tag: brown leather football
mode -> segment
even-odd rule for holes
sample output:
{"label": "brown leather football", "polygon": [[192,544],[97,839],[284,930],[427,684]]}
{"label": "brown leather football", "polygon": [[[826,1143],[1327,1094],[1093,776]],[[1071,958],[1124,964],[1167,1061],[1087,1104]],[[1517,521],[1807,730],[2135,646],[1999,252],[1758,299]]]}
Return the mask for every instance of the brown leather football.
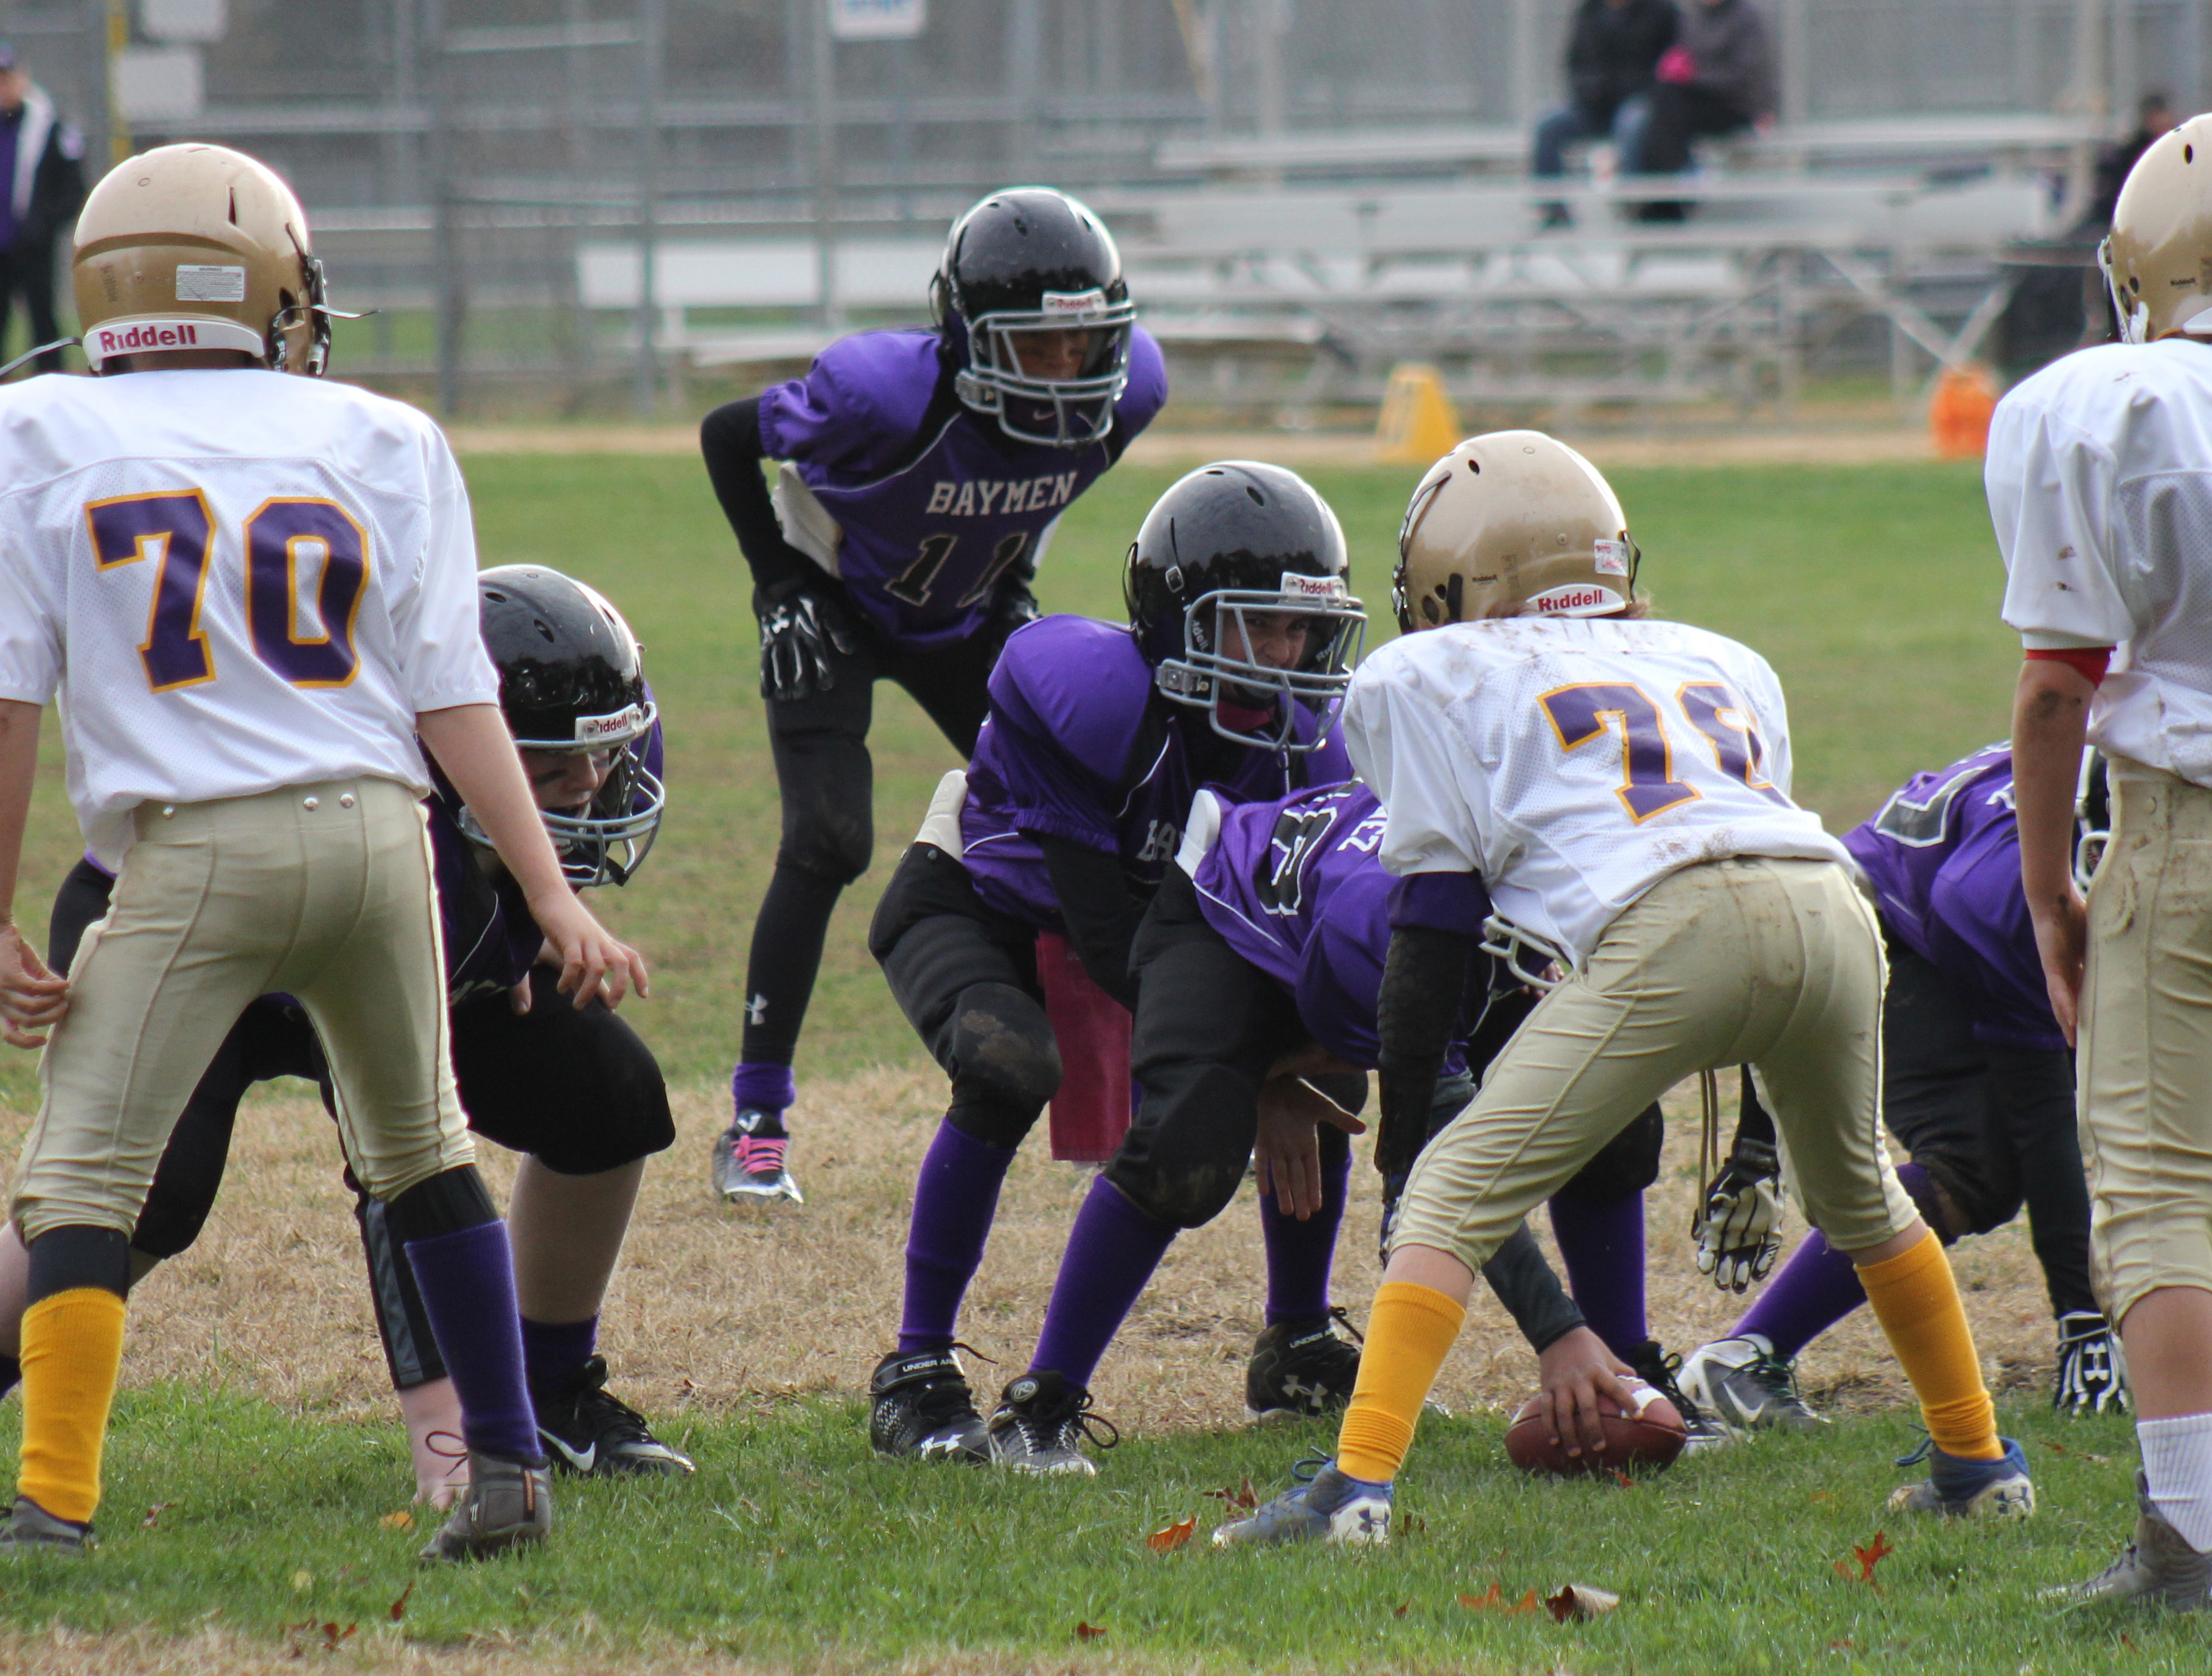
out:
{"label": "brown leather football", "polygon": [[1639,1396],[1642,1407],[1634,1413],[1622,1412],[1617,1404],[1601,1396],[1599,1402],[1607,1442],[1603,1451],[1567,1454],[1565,1436],[1554,1446],[1541,1417],[1540,1395],[1531,1395],[1516,1412],[1505,1437],[1506,1452],[1513,1463],[1527,1472],[1566,1477],[1596,1475],[1613,1471],[1649,1473],[1664,1468],[1679,1456],[1686,1444],[1688,1433],[1674,1406],[1655,1388],[1631,1381],[1629,1388]]}

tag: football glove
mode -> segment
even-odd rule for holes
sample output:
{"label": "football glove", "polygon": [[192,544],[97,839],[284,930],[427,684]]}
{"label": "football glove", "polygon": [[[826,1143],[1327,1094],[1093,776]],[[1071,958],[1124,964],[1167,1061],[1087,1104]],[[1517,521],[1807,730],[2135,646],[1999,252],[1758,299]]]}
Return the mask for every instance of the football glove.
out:
{"label": "football glove", "polygon": [[2052,1397],[2053,1410],[2070,1417],[2108,1412],[2125,1414],[2130,1408],[2124,1357],[2119,1339],[2102,1315],[2078,1310],[2061,1315],[2057,1367]]}
{"label": "football glove", "polygon": [[999,586],[992,599],[991,621],[1008,634],[1042,616],[1041,608],[1032,591],[1033,573],[1025,572],[1008,577]]}
{"label": "football glove", "polygon": [[1739,1133],[1723,1167],[1706,1187],[1692,1230],[1697,1242],[1696,1266],[1722,1290],[1739,1293],[1771,1272],[1781,1250],[1782,1201],[1778,1185],[1778,1163],[1774,1146]]}
{"label": "football glove", "polygon": [[793,703],[834,688],[836,677],[834,658],[851,655],[857,650],[856,631],[844,607],[834,598],[801,587],[773,599],[756,593],[755,604],[761,639],[761,692],[763,698]]}

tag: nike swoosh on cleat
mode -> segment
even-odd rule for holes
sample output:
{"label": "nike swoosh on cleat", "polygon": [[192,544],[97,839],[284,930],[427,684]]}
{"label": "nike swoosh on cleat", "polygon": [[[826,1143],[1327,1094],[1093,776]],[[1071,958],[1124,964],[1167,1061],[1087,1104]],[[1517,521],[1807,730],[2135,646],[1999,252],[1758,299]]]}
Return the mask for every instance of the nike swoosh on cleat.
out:
{"label": "nike swoosh on cleat", "polygon": [[577,1473],[585,1475],[592,1474],[598,1456],[598,1446],[596,1442],[580,1453],[573,1448],[563,1440],[546,1429],[539,1427],[540,1437]]}

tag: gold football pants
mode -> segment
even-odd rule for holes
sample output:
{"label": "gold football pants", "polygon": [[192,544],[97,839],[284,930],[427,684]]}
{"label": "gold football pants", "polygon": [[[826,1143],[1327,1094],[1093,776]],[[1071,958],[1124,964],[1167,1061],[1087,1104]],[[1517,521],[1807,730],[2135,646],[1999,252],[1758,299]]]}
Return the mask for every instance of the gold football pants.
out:
{"label": "gold football pants", "polygon": [[423,811],[410,790],[389,780],[362,777],[195,805],[142,805],[107,915],[87,932],[72,970],[69,1014],[54,1030],[41,1064],[42,1106],[21,1155],[13,1211],[24,1239],[73,1224],[132,1231],[172,1126],[241,1009],[264,993],[289,993],[313,1020],[331,1064],[344,1152],[368,1190],[382,1199],[474,1158],[450,1067],[440,920]]}
{"label": "gold football pants", "polygon": [[1700,1070],[1749,1063],[1764,1072],[1781,1138],[1785,1177],[1813,1223],[1845,1251],[1875,1247],[1910,1226],[1917,1212],[1894,1175],[1881,1139],[1880,1014],[1885,967],[1874,914],[1840,863],[1747,857],[1689,866],[1665,877],[1613,920],[1582,969],[1548,994],[1490,1066],[1476,1099],[1430,1143],[1413,1169],[1393,1243],[1444,1249],[1477,1271],[1526,1214],[1561,1187],[1650,1102]]}

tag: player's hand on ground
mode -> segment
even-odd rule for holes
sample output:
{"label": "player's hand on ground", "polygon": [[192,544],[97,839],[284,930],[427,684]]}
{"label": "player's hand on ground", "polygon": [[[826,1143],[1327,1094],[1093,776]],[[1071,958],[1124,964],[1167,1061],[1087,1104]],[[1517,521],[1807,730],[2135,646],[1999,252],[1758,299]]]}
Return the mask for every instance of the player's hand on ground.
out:
{"label": "player's hand on ground", "polygon": [[542,902],[532,898],[531,910],[558,960],[561,974],[557,987],[580,1008],[598,1000],[615,1009],[633,986],[640,996],[649,996],[649,975],[643,956],[605,930],[576,896],[563,887]]}
{"label": "player's hand on ground", "polygon": [[1552,1443],[1564,1446],[1571,1455],[1603,1452],[1606,1437],[1598,1399],[1607,1398],[1624,1413],[1636,1413],[1639,1401],[1626,1380],[1632,1371],[1613,1356],[1595,1333],[1586,1326],[1572,1329],[1540,1354],[1541,1414]]}
{"label": "player's hand on ground", "polygon": [[1778,1187],[1778,1161],[1773,1145],[1739,1134],[1724,1164],[1705,1188],[1692,1228],[1698,1272],[1711,1276],[1717,1288],[1739,1294],[1771,1272],[1780,1254],[1783,1206]]}
{"label": "player's hand on ground", "polygon": [[46,1044],[44,1031],[58,1023],[68,1010],[68,981],[53,975],[13,923],[0,925],[0,1038],[18,1048],[39,1048]]}
{"label": "player's hand on ground", "polygon": [[763,697],[788,702],[800,701],[836,685],[835,656],[850,656],[857,648],[855,632],[844,607],[833,598],[802,587],[772,601],[757,593],[754,601],[761,639],[761,690]]}
{"label": "player's hand on ground", "polygon": [[2056,1018],[2069,1048],[2075,1047],[2080,995],[2083,978],[2087,938],[2086,906],[2080,895],[2069,887],[2061,900],[2039,907],[2031,903],[2031,914],[2047,989]]}

